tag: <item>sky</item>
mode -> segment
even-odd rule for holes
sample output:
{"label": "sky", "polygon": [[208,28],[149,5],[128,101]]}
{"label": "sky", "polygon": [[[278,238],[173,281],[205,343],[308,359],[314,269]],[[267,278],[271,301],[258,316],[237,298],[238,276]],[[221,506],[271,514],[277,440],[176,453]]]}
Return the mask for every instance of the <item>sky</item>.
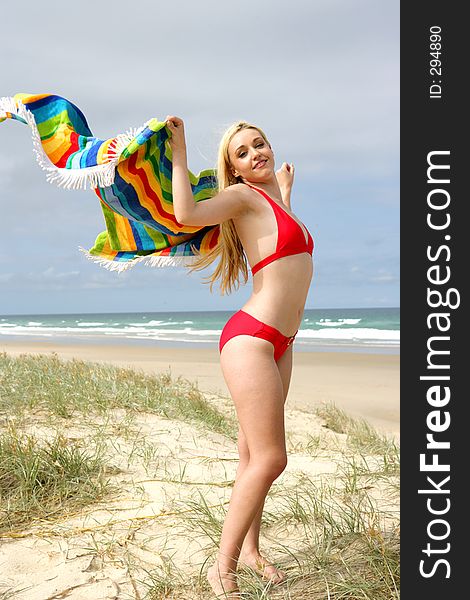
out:
{"label": "sky", "polygon": [[[194,172],[215,167],[217,144],[225,127],[241,118],[259,125],[268,134],[279,167],[284,160],[296,166],[291,208],[310,230],[315,241],[315,273],[305,308],[380,307],[399,306],[399,0],[380,2],[372,0],[240,0],[236,2],[175,0],[170,3],[154,0],[101,2],[82,0],[75,5],[51,0],[23,0],[21,11],[3,11],[0,23],[0,52],[3,57],[0,81],[0,95],[54,93],[68,98],[82,110],[95,136],[105,139],[141,125],[151,118],[175,114],[185,119],[189,168]],[[25,314],[207,310],[238,310],[250,296],[250,282],[228,297],[209,290],[200,272],[188,274],[185,268],[150,268],[141,264],[118,275],[87,260],[77,247],[92,248],[97,235],[105,229],[101,210],[93,190],[62,190],[47,182],[33,155],[30,129],[17,121],[0,123],[0,315]]]}

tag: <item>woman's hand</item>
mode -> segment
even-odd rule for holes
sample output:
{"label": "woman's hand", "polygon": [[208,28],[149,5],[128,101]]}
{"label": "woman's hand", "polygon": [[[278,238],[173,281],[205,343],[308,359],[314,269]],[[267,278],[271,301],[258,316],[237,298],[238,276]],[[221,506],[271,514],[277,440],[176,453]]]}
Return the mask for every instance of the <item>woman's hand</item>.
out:
{"label": "woman's hand", "polygon": [[290,198],[294,177],[294,164],[284,162],[281,167],[281,168],[277,170],[275,174],[280,188],[282,197],[284,204],[290,208]]}
{"label": "woman's hand", "polygon": [[275,174],[279,185],[281,189],[288,190],[290,191],[292,187],[294,178],[294,166],[292,163],[288,164],[289,163],[284,162],[281,167],[281,168],[277,170]]}
{"label": "woman's hand", "polygon": [[170,146],[173,153],[180,152],[178,151],[186,152],[186,144],[185,139],[184,124],[182,119],[178,117],[174,116],[167,116],[165,120],[167,126],[171,133],[171,137],[169,139]]}

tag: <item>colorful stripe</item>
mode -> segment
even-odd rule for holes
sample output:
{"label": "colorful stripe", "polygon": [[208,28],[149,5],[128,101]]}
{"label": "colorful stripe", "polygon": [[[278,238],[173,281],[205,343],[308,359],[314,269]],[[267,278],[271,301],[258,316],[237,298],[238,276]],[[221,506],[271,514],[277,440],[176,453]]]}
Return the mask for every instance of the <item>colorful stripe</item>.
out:
{"label": "colorful stripe", "polygon": [[[219,226],[203,227],[185,226],[178,223],[174,215],[172,195],[172,156],[168,140],[170,133],[163,122],[151,118],[140,130],[104,140],[94,137],[83,114],[78,107],[60,96],[48,94],[36,95],[18,94],[12,98],[0,98],[0,122],[10,119],[29,124],[33,130],[33,138],[41,165],[48,171],[48,179],[68,188],[84,187],[87,182],[92,186],[100,201],[106,229],[96,237],[95,245],[84,253],[97,263],[113,270],[121,270],[141,261],[153,266],[176,264],[181,260],[189,259],[199,252],[206,253],[216,245],[219,234]],[[205,170],[197,175],[189,173],[190,184],[195,201],[201,201],[214,196],[217,190],[215,170]]]}

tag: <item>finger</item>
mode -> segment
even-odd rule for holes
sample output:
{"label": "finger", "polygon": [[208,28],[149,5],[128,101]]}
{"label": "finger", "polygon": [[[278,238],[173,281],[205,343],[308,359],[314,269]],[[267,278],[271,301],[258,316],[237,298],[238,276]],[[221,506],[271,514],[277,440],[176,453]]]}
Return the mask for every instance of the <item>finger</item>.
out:
{"label": "finger", "polygon": [[175,127],[177,127],[179,123],[180,119],[178,119],[178,117],[172,115],[168,115],[166,118],[166,121],[168,125]]}

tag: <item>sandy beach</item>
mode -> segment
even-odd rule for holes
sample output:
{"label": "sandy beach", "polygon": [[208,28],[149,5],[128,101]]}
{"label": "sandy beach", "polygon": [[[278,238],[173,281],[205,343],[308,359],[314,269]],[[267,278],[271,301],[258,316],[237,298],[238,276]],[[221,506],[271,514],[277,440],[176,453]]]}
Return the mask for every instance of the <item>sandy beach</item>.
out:
{"label": "sandy beach", "polygon": [[[322,403],[333,403],[352,417],[364,419],[379,430],[399,437],[399,355],[334,352],[294,352],[294,366],[287,404],[287,408],[311,412]],[[150,374],[170,371],[174,377],[180,376],[196,383],[201,391],[216,395],[229,396],[221,371],[217,349],[197,348],[176,348],[142,347],[131,345],[57,343],[53,341],[4,341],[0,342],[0,350],[16,356],[22,353],[56,353],[64,359],[76,358],[94,362],[107,363],[139,369]]]}
{"label": "sandy beach", "polygon": [[[0,583],[0,596],[29,600],[69,600],[168,598],[198,600],[214,598],[200,574],[215,551],[221,520],[228,504],[238,462],[235,440],[183,420],[149,412],[130,412],[119,408],[96,414],[59,417],[43,409],[28,411],[20,420],[12,402],[10,412],[5,411],[5,423],[17,422],[19,443],[29,436],[44,443],[60,433],[62,444],[103,451],[114,492],[78,510],[67,510],[0,533],[0,561],[4,574]],[[356,533],[359,514],[365,535],[378,535],[378,526],[398,557],[398,494],[398,457],[393,445],[382,445],[380,450],[350,448],[346,434],[334,432],[314,410],[319,404],[332,402],[351,416],[363,418],[380,431],[399,437],[399,355],[330,352],[297,352],[294,358],[294,367],[286,414],[288,468],[275,483],[266,503],[268,520],[262,524],[261,550],[289,572],[289,597],[302,600],[326,598],[325,586],[344,585],[344,577],[354,580],[358,569],[366,568],[370,561],[346,543],[336,549],[337,530],[332,530],[332,540],[323,543],[324,528],[306,527],[305,522],[316,523],[322,513],[331,524],[332,508],[348,499],[338,516],[350,514]],[[185,349],[43,341],[1,341],[0,351],[9,355],[58,353],[59,357],[125,366],[151,374],[167,373],[196,383],[208,402],[224,415],[233,414],[233,407],[222,376],[217,349]],[[332,548],[335,564],[327,585],[304,546]],[[249,598],[261,597],[266,582],[242,569],[239,578]],[[287,597],[282,590],[269,596],[276,600]],[[355,542],[357,533],[343,537]],[[343,521],[336,524],[343,531]],[[343,551],[346,558],[336,558]]]}

